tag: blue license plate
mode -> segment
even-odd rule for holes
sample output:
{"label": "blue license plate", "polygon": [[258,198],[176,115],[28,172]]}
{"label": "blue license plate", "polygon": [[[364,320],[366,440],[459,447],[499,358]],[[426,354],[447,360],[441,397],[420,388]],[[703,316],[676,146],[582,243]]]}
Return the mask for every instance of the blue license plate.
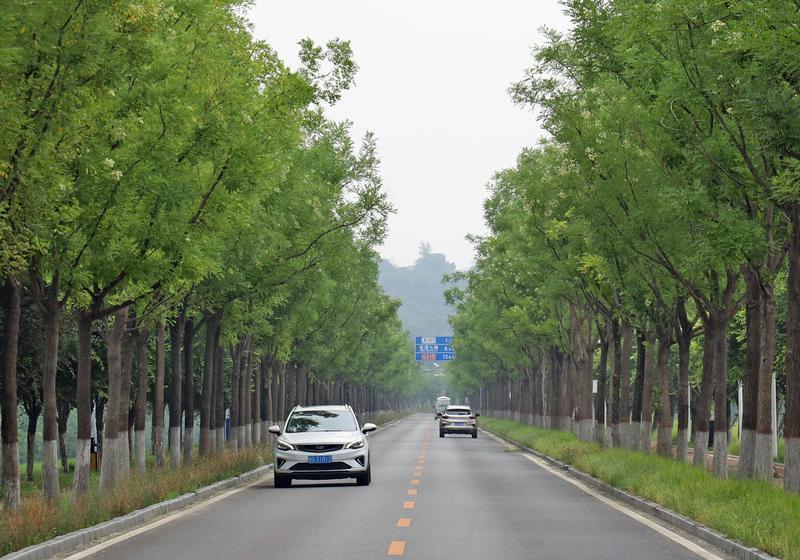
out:
{"label": "blue license plate", "polygon": [[465,426],[465,423],[455,423],[452,425],[457,426]]}
{"label": "blue license plate", "polygon": [[310,456],[308,459],[308,463],[315,464],[325,464],[332,463],[332,456],[328,455],[321,455],[319,456]]}

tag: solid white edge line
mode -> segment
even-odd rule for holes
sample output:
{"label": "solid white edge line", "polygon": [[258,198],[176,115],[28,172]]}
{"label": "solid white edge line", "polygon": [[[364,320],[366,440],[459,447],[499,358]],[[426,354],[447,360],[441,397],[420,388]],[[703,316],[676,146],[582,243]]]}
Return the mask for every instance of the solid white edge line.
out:
{"label": "solid white edge line", "polygon": [[272,470],[270,474],[255,480],[250,483],[235,489],[220,494],[188,508],[168,515],[167,516],[125,533],[117,536],[81,551],[63,558],[63,560],[80,560],[89,557],[115,545],[123,542],[141,534],[147,532],[206,507],[242,491],[272,475]]}
{"label": "solid white edge line", "polygon": [[[554,475],[569,483],[621,513],[650,528],[660,534],[681,545],[698,556],[707,560],[726,560],[695,543],[619,503],[593,490],[582,483],[555,469],[544,461],[522,450],[520,454],[549,473]],[[512,445],[491,433],[483,432],[509,449],[519,449]]]}

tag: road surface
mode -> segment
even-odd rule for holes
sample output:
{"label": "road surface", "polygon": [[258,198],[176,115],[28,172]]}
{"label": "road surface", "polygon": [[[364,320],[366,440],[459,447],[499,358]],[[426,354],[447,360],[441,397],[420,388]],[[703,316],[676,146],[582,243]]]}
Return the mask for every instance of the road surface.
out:
{"label": "road surface", "polygon": [[699,554],[656,529],[646,525],[534,462],[523,453],[515,452],[482,432],[476,440],[464,435],[439,438],[432,415],[417,415],[372,435],[372,485],[357,488],[353,481],[315,482],[298,480],[288,489],[274,489],[270,477],[205,506],[192,508],[173,520],[102,549],[93,548],[68,558],[128,560],[150,559],[191,560],[215,559],[236,560],[302,559],[349,560],[377,559],[392,556],[423,560],[486,559],[600,560],[729,558],[717,551]]}

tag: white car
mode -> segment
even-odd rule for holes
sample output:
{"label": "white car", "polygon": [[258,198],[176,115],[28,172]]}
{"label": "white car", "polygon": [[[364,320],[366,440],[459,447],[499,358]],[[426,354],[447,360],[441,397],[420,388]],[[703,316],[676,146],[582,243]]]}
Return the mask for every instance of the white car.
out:
{"label": "white car", "polygon": [[347,405],[323,406],[296,407],[290,412],[283,430],[277,424],[268,428],[270,432],[277,435],[274,450],[274,484],[276,488],[289,487],[293,479],[332,479],[355,478],[358,486],[369,485],[371,480],[370,453],[367,433],[376,429],[375,424],[367,423],[360,427],[352,408]]}
{"label": "white car", "polygon": [[443,414],[439,417],[439,435],[442,439],[447,434],[468,434],[477,439],[478,432],[477,427],[477,417],[481,415],[473,410],[467,405],[452,405],[447,407]]}

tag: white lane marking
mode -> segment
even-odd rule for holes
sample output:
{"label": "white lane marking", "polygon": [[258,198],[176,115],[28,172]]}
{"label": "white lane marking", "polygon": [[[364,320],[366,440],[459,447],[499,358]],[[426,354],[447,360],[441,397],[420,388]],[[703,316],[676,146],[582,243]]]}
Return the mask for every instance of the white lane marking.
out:
{"label": "white lane marking", "polygon": [[[638,513],[603,495],[593,490],[582,483],[558,471],[542,460],[526,452],[521,452],[520,454],[543,469],[573,485],[607,505],[677,543],[706,560],[725,560],[718,556],[676,533]],[[483,431],[488,435],[509,449],[518,449],[518,448],[497,437],[493,434]]]}
{"label": "white lane marking", "polygon": [[243,486],[223,493],[183,510],[174,513],[138,528],[132,530],[69,556],[62,559],[64,560],[80,560],[89,557],[115,545],[130,539],[143,533],[147,532],[206,507],[242,491],[272,476],[271,472],[270,475],[263,477]]}

